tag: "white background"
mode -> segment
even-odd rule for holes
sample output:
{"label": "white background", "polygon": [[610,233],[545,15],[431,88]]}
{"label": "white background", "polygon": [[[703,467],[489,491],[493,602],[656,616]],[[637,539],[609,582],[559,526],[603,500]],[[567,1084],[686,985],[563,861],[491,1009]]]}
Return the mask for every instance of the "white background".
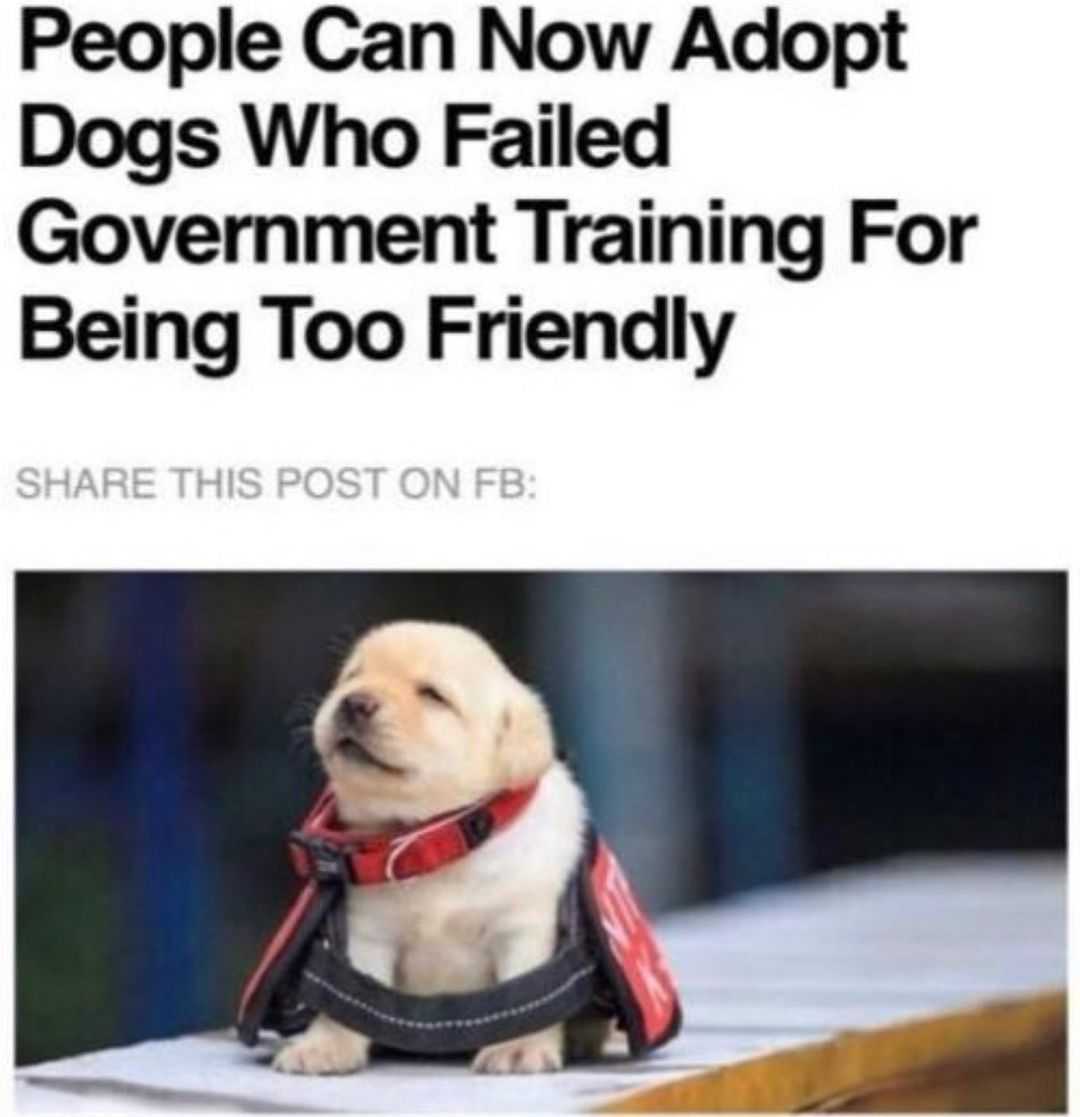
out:
{"label": "white background", "polygon": [[[11,571],[22,568],[842,568],[1071,568],[1076,560],[1077,74],[1078,8],[1072,1],[904,0],[910,73],[856,75],[852,89],[836,92],[824,76],[670,74],[664,65],[689,4],[539,2],[542,15],[655,20],[650,66],[639,75],[470,74],[474,6],[446,0],[407,5],[414,18],[449,18],[459,30],[460,74],[319,75],[299,56],[298,31],[309,4],[235,2],[238,15],[275,19],[286,37],[286,61],[273,75],[193,75],[183,93],[167,91],[163,74],[82,73],[59,51],[35,75],[17,75],[18,11],[8,6],[0,39],[6,94],[0,124],[3,188],[1,546],[9,591],[1,597],[4,734],[12,724]],[[531,194],[570,194],[582,208],[625,207],[642,195],[674,208],[724,196],[732,209],[829,214],[834,254],[819,282],[792,286],[766,267],[673,269],[354,268],[35,267],[17,255],[15,219],[28,200],[53,192],[88,212],[440,210]],[[680,365],[276,364],[248,321],[244,367],[228,381],[206,381],[181,364],[19,363],[18,300],[22,291],[63,292],[83,307],[118,307],[122,292],[138,291],[144,306],[253,307],[262,291],[309,291],[339,308],[392,305],[417,324],[428,292],[473,292],[496,304],[507,291],[523,291],[531,304],[637,306],[659,293],[687,293],[697,306],[740,311],[722,373],[701,383]],[[675,123],[674,167],[668,172],[493,172],[482,168],[438,173],[433,155],[408,171],[252,171],[233,106],[242,99],[334,100],[360,115],[402,114],[433,124],[442,101],[490,99],[509,114],[553,98],[619,117],[670,100]],[[13,500],[13,473],[20,464],[270,465],[290,461],[331,464],[516,462],[538,474],[538,499],[516,505],[294,504],[32,504]],[[18,170],[17,101],[59,100],[83,113],[212,115],[221,122],[227,157],[210,171],[179,170],[166,187],[133,186],[119,170]],[[918,269],[891,262],[885,245],[874,268],[854,268],[840,257],[845,203],[859,196],[897,197],[913,210],[981,214],[967,266]],[[168,5],[100,0],[69,5],[75,17],[209,17],[216,3],[174,0]],[[785,3],[784,10],[820,18],[880,18],[885,3]],[[360,5],[364,17],[401,15],[403,5]],[[722,14],[758,14],[761,4],[723,3]]]}

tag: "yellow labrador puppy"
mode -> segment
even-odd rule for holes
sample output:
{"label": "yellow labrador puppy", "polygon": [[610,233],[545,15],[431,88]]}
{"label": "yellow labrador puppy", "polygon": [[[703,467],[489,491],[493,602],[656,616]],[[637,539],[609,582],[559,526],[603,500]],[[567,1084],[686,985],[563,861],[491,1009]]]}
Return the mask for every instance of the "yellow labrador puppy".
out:
{"label": "yellow labrador puppy", "polygon": [[[379,834],[392,826],[413,825],[504,790],[540,782],[535,796],[519,819],[464,858],[427,876],[350,890],[347,899],[348,951],[352,964],[382,982],[412,994],[468,993],[517,976],[545,962],[554,952],[558,901],[582,850],[586,814],[582,794],[561,762],[557,761],[548,717],[540,699],[513,675],[483,639],[463,628],[440,624],[401,621],[371,631],[352,649],[314,719],[314,743],[334,792],[342,825]],[[367,1064],[370,1040],[320,1014],[303,1034],[285,1043],[273,1062],[279,1071],[313,1074],[346,1073]],[[473,1063],[475,1070],[494,1073],[555,1071],[563,1064],[563,1026],[480,1050]],[[594,1053],[605,1037],[594,1021],[587,1036],[575,1036],[575,1047]]]}

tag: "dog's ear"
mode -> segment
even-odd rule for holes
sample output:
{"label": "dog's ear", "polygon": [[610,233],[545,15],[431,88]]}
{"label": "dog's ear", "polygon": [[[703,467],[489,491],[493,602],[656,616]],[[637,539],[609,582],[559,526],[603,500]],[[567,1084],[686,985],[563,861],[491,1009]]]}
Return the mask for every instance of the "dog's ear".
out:
{"label": "dog's ear", "polygon": [[551,765],[555,756],[554,740],[549,717],[542,701],[535,693],[522,684],[515,684],[510,697],[500,716],[496,742],[496,763],[502,788],[515,788],[525,786],[537,780]]}

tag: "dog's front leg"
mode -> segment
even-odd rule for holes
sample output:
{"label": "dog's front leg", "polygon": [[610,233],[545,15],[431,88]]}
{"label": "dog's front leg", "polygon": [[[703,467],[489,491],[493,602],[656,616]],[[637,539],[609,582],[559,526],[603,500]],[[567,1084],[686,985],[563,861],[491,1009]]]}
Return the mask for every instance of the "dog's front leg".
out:
{"label": "dog's front leg", "polygon": [[[273,1068],[281,1072],[301,1074],[344,1074],[356,1071],[367,1065],[371,1039],[320,1013],[302,1034],[283,1045],[273,1060]],[[349,953],[352,964],[380,982],[390,985],[393,981],[396,951],[387,944],[366,940],[354,948],[351,941]]]}
{"label": "dog's front leg", "polygon": [[[479,1051],[472,1064],[474,1070],[483,1073],[534,1073],[555,1071],[561,1069],[563,1058],[563,1026],[559,1024],[521,1038],[488,1046]],[[500,982],[516,977],[546,962],[554,951],[555,927],[538,919],[536,925],[508,933],[496,939],[494,956],[496,979]]]}

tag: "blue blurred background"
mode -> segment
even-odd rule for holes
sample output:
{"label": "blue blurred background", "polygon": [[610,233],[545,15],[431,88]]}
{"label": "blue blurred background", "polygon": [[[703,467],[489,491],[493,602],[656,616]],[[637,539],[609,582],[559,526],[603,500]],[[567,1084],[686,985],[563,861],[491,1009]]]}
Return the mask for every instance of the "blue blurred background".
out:
{"label": "blue blurred background", "polygon": [[403,617],[450,620],[477,628],[546,699],[600,824],[650,907],[661,912],[833,867],[914,851],[1064,849],[1066,809],[1066,579],[1059,575],[939,574],[24,574],[17,578],[17,1060],[22,1064],[96,1048],[230,1023],[240,986],[294,890],[283,842],[321,784],[308,749],[289,743],[352,637],[374,623]]}

